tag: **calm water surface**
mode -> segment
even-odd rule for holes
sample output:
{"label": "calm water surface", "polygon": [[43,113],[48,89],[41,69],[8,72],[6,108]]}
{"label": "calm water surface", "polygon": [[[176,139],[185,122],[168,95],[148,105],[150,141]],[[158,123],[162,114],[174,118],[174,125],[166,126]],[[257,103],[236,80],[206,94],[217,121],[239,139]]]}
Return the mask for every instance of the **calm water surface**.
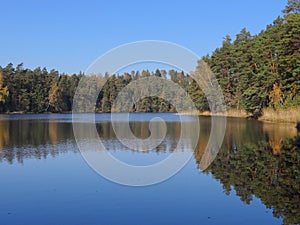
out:
{"label": "calm water surface", "polygon": [[[203,154],[210,132],[210,117],[200,117],[201,130],[198,144],[193,157],[183,169],[173,177],[162,183],[145,187],[131,187],[115,184],[101,177],[87,165],[77,148],[72,129],[72,115],[53,114],[49,115],[0,115],[0,225],[43,224],[91,224],[160,224],[164,225],[207,224],[300,224],[300,142],[299,135],[293,125],[272,124],[240,119],[228,119],[226,132],[222,148],[213,163],[204,171],[199,170],[198,164]],[[149,134],[148,126],[151,118],[160,115],[166,122],[168,133],[163,143],[151,151],[143,152],[132,151],[118,141],[113,131],[109,114],[100,114],[96,116],[98,134],[110,153],[121,160],[136,165],[145,165],[161,161],[173,151],[177,144],[181,129],[179,117],[175,114],[138,114],[130,114],[130,125],[133,132],[138,138],[147,138]],[[82,115],[82,123],[88,123],[90,115]],[[186,116],[186,122],[190,122],[190,117]]]}

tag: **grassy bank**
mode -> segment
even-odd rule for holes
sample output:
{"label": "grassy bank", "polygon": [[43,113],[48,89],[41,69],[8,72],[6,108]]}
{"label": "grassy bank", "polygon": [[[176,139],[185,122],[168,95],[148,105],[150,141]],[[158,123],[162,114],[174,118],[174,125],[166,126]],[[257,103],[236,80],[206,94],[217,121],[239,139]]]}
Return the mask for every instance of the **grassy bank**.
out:
{"label": "grassy bank", "polygon": [[251,117],[251,114],[250,114],[243,110],[229,109],[225,111],[227,112],[223,114],[222,113],[212,114],[212,113],[208,111],[200,112],[199,115],[208,116],[223,116],[239,118],[246,118]]}
{"label": "grassy bank", "polygon": [[243,110],[229,109],[223,114],[224,113],[219,113],[215,114],[209,111],[205,111],[201,112],[197,111],[191,111],[183,113],[179,113],[182,115],[193,115],[210,116],[224,116],[231,117],[242,118],[246,118],[251,117],[251,114],[250,114]]}
{"label": "grassy bank", "polygon": [[276,122],[280,122],[295,123],[300,122],[300,107],[292,107],[294,108],[282,109],[278,109],[276,110],[269,108],[264,109],[262,115],[259,119],[260,120],[265,121]]}
{"label": "grassy bank", "polygon": [[[286,123],[300,123],[300,107],[294,107],[292,108],[275,110],[270,108],[267,108],[263,110],[262,115],[258,120],[263,121],[275,122]],[[241,118],[248,118],[252,117],[252,114],[245,111],[244,110],[228,109],[225,114],[213,114],[209,111],[200,112],[198,111],[194,111],[183,113],[181,114],[188,115],[192,115],[213,116],[223,116]]]}

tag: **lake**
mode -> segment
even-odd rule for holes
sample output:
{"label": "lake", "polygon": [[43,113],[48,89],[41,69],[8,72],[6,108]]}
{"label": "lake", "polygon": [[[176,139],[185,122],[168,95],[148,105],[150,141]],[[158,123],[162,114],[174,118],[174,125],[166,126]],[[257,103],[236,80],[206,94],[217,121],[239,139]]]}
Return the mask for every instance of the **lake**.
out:
{"label": "lake", "polygon": [[[123,224],[161,224],[165,225],[202,224],[300,224],[300,138],[294,125],[276,124],[228,117],[226,131],[222,146],[215,159],[204,171],[200,170],[199,164],[207,144],[211,128],[211,117],[199,117],[200,131],[198,142],[190,160],[180,171],[170,178],[160,183],[147,186],[135,187],[117,184],[102,177],[89,166],[81,155],[74,137],[71,114],[43,114],[41,115],[0,115],[0,224],[6,225],[41,224],[85,224],[89,225],[104,224],[116,225]],[[98,134],[108,152],[123,162],[138,166],[144,166],[162,161],[172,154],[179,141],[182,125],[178,115],[170,113],[149,114],[145,113],[130,114],[130,128],[136,137],[144,139],[149,137],[149,121],[154,117],[161,117],[166,123],[167,133],[162,143],[152,150],[142,151],[135,151],[122,144],[115,135],[110,118],[110,114],[97,114],[95,118]],[[89,123],[90,114],[83,114],[81,124]],[[194,123],[191,117],[185,115],[183,123]],[[181,151],[188,147],[182,144]]]}

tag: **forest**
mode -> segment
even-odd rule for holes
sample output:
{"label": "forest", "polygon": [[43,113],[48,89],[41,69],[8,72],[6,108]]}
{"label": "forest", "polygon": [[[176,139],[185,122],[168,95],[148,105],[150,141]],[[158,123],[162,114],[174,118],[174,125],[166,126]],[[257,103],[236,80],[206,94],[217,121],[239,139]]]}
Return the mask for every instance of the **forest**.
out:
{"label": "forest", "polygon": [[[204,56],[201,60],[207,63],[217,78],[222,90],[228,108],[244,111],[255,117],[261,116],[264,109],[283,110],[300,106],[300,0],[289,0],[287,5],[283,11],[283,16],[280,16],[258,34],[252,35],[245,27],[233,38],[228,35],[224,38],[222,45],[213,51],[211,55]],[[79,81],[86,74],[80,73],[71,75],[67,74],[62,74],[55,70],[49,71],[45,68],[38,67],[34,69],[24,68],[22,62],[15,67],[12,63],[0,68],[0,113],[7,113],[18,112],[22,113],[71,112],[73,97]],[[95,112],[110,112],[115,98],[120,90],[132,81],[145,77],[157,76],[165,79],[169,79],[181,86],[189,94],[199,112],[209,111],[207,100],[203,92],[189,75],[181,71],[172,70],[168,71],[164,70],[149,71],[145,69],[141,71],[132,71],[128,73],[109,75],[108,73],[102,76],[109,79],[99,93],[95,108]],[[176,112],[176,108],[164,99],[156,97],[149,97],[141,100],[129,110],[133,112]],[[90,78],[94,82],[99,82],[101,76]]]}

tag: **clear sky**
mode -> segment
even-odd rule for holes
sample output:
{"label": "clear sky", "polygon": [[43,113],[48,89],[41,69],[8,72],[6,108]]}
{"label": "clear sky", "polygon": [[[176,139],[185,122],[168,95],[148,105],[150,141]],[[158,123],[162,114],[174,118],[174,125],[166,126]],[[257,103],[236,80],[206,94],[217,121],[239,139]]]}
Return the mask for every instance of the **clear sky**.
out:
{"label": "clear sky", "polygon": [[14,0],[6,1],[0,0],[1,5],[0,34],[0,66],[5,66],[9,63],[17,64],[23,62],[25,67],[32,68],[39,66],[57,70],[67,73],[76,73],[84,70],[98,57],[110,49],[129,42],[144,40],[161,40],[173,42],[188,48],[200,56],[210,53],[222,43],[223,37],[227,34],[233,37],[245,26],[252,34],[257,34],[281,14],[281,10],[285,7],[287,1],[283,0],[183,0],[166,1],[162,0],[141,1],[117,1],[113,0],[97,1],[67,1],[63,0],[57,1],[53,0],[19,1]]}

